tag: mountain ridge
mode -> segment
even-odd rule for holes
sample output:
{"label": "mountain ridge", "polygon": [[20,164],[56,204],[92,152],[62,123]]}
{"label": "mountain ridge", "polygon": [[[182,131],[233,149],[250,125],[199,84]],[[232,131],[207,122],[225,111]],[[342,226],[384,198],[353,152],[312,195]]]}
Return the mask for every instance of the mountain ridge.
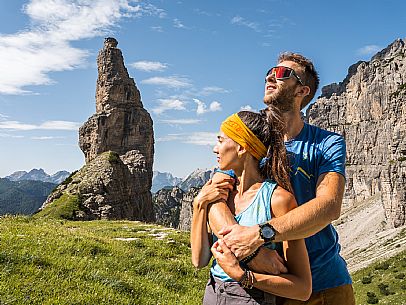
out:
{"label": "mountain ridge", "polygon": [[47,182],[51,183],[58,184],[62,183],[70,174],[70,172],[63,170],[57,172],[51,175],[46,173],[42,168],[37,169],[35,168],[28,172],[26,171],[17,171],[9,175],[4,177],[5,178],[11,181],[16,181],[29,180]]}

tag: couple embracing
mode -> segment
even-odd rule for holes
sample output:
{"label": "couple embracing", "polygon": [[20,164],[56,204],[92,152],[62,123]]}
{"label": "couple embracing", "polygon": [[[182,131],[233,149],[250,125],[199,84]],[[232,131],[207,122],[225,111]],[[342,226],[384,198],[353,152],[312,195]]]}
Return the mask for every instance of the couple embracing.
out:
{"label": "couple embracing", "polygon": [[351,305],[355,304],[351,279],[344,260],[339,254],[340,248],[337,233],[331,224],[340,214],[345,182],[345,142],[342,136],[302,122],[301,110],[313,99],[319,84],[319,78],[311,61],[299,54],[293,53],[282,53],[276,66],[266,73],[264,102],[268,107],[259,113],[241,111],[228,117],[221,125],[217,143],[213,150],[217,156],[218,166],[213,177],[202,189],[194,201],[191,234],[192,262],[197,267],[204,267],[214,257],[202,304],[219,304]]}

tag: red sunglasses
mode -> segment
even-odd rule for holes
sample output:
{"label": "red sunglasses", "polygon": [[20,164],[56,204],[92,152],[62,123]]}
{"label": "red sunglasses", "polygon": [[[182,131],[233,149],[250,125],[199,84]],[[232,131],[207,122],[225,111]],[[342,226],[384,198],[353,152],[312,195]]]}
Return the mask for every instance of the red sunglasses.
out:
{"label": "red sunglasses", "polygon": [[282,80],[287,79],[293,76],[295,77],[302,86],[304,86],[304,84],[300,77],[298,76],[294,70],[288,67],[282,66],[275,66],[277,67],[273,67],[267,72],[266,77],[269,75],[274,75],[277,80]]}

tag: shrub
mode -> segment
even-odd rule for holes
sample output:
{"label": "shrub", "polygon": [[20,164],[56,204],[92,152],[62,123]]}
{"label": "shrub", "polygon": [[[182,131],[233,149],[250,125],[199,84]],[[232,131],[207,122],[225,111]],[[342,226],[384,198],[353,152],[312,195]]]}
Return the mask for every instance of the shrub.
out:
{"label": "shrub", "polygon": [[108,157],[108,161],[111,163],[118,163],[120,159],[119,155],[118,154],[118,153],[111,151],[110,152]]}
{"label": "shrub", "polygon": [[375,267],[376,270],[387,270],[389,267],[389,263],[385,262],[384,262],[380,264],[379,264],[376,266]]}
{"label": "shrub", "polygon": [[395,277],[397,279],[404,279],[405,278],[405,274],[401,272],[401,273],[396,274]]}
{"label": "shrub", "polygon": [[363,284],[370,284],[372,281],[372,277],[370,276],[364,276],[361,281],[362,281]]}
{"label": "shrub", "polygon": [[376,295],[374,294],[376,293],[370,292],[368,290],[367,295],[367,303],[370,304],[377,304],[379,301]]}
{"label": "shrub", "polygon": [[379,289],[381,294],[387,296],[391,294],[395,294],[389,290],[389,286],[388,285],[384,283],[380,283],[379,285],[378,283],[378,287]]}

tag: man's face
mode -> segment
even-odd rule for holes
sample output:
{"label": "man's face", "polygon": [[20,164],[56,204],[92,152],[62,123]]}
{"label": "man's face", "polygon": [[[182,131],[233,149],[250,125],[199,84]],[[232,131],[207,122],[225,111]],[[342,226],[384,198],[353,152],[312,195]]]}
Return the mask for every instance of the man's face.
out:
{"label": "man's face", "polygon": [[[277,107],[282,113],[292,111],[294,106],[294,100],[296,95],[295,91],[298,85],[300,85],[295,77],[291,77],[287,79],[279,80],[276,79],[274,74],[271,74],[266,77],[265,81],[265,88],[264,103],[267,105],[273,105]],[[277,65],[291,68],[297,72],[297,65],[295,62],[287,61],[282,62]]]}

